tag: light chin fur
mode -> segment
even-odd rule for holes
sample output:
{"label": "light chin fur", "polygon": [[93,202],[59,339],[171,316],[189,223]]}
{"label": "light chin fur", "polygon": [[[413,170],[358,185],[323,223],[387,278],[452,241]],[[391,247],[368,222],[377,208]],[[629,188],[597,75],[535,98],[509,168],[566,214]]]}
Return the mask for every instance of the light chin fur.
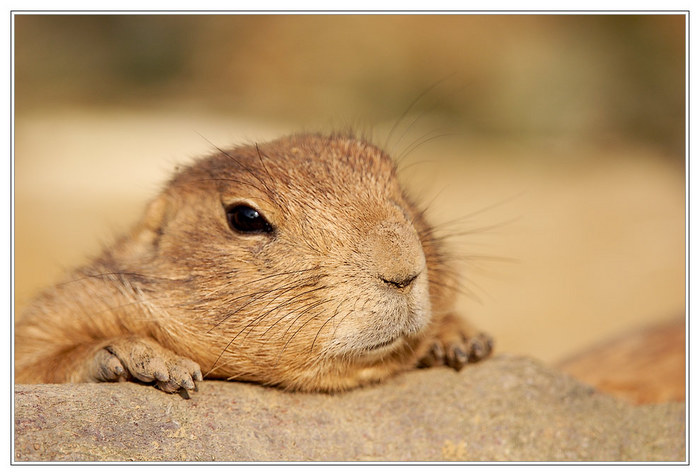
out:
{"label": "light chin fur", "polygon": [[384,358],[399,348],[408,339],[418,336],[426,330],[430,321],[431,313],[430,301],[428,297],[427,286],[422,278],[408,296],[398,295],[390,297],[387,305],[377,311],[355,316],[347,327],[339,327],[323,351],[327,356],[345,356],[351,359],[358,359],[364,361]]}
{"label": "light chin fur", "polygon": [[291,380],[273,383],[289,390],[308,391],[336,392],[380,382],[394,375],[415,365],[416,357],[415,353],[408,341],[402,337],[382,354],[375,351],[361,355],[329,357],[324,358],[318,365],[310,366],[295,372]]}

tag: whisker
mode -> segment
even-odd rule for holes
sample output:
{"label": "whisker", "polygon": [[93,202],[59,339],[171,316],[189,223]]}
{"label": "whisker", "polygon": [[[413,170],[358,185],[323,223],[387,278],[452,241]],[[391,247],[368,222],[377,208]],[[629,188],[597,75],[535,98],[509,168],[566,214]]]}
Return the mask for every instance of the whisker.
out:
{"label": "whisker", "polygon": [[233,301],[236,301],[243,298],[248,297],[252,297],[246,303],[239,307],[235,310],[226,315],[223,319],[216,323],[207,333],[211,332],[225,322],[232,316],[237,314],[251,304],[255,302],[263,297],[268,295],[280,289],[281,288],[274,288],[269,290],[260,292],[253,293],[236,297]]}
{"label": "whisker", "polygon": [[[248,173],[262,185],[267,192],[268,197],[279,206],[280,204],[275,201],[275,197],[277,197],[277,195],[268,185],[264,180],[255,173],[255,171],[247,166],[242,162],[234,157],[229,153],[215,144],[204,136],[200,134],[198,135],[213,147],[221,154],[231,160]],[[255,148],[260,152],[256,143]]]}
{"label": "whisker", "polygon": [[[284,338],[287,333],[291,330],[294,325],[303,315],[307,313],[311,310],[329,302],[332,302],[332,299],[327,299],[318,301],[307,306],[303,308],[304,310],[296,316],[285,331],[281,337]],[[304,323],[293,335],[290,339],[285,345],[285,349],[290,340],[303,328],[306,323]]]}
{"label": "whisker", "polygon": [[440,234],[437,233],[442,231],[436,228],[422,231],[419,234],[421,241],[425,243],[432,242],[441,242],[452,238],[468,236],[490,232],[501,229],[506,226],[517,222],[521,220],[521,217],[511,218],[491,225],[487,225],[477,228],[472,228],[455,231],[446,230]]}
{"label": "whisker", "polygon": [[[286,349],[291,342],[298,333],[306,324],[319,317],[321,315],[320,313],[315,315],[304,323],[300,327],[287,341],[276,357],[275,366],[278,364],[279,360]],[[298,319],[303,315],[312,309],[332,301],[332,299],[327,299],[318,302],[314,305],[310,306],[297,316],[292,323],[285,332],[282,337],[284,337]]]}
{"label": "whisker", "polygon": [[268,190],[255,184],[248,181],[230,178],[214,177],[209,178],[189,179],[187,183],[210,182],[229,182],[254,188],[263,194],[263,195],[268,196]]}
{"label": "whisker", "polygon": [[450,260],[462,261],[467,263],[484,262],[506,263],[511,264],[518,264],[522,262],[522,260],[515,258],[500,256],[491,255],[473,254],[458,254],[453,252],[449,254]]}
{"label": "whisker", "polygon": [[172,278],[157,276],[145,275],[140,273],[119,271],[113,272],[105,272],[94,274],[89,274],[85,272],[79,272],[82,276],[77,278],[60,282],[53,285],[56,287],[61,287],[87,280],[92,279],[96,279],[114,277],[133,276],[131,277],[139,278],[150,281],[183,281],[179,278]]}
{"label": "whisker", "polygon": [[[245,330],[251,328],[252,331],[251,326],[255,327],[267,314],[265,315],[256,317],[256,318],[246,324],[228,343],[221,352],[215,361],[211,369],[207,373],[207,375],[213,371],[214,367],[218,362],[227,350],[232,346],[235,341]],[[289,302],[281,303],[279,307],[290,304]],[[311,290],[302,294],[307,294],[315,290]],[[227,320],[232,315],[228,315],[224,320]]]}
{"label": "whisker", "polygon": [[483,302],[479,295],[475,294],[471,289],[466,287],[463,283],[468,282],[472,286],[479,289],[481,292],[486,292],[472,280],[463,276],[459,276],[462,282],[457,284],[447,283],[442,280],[435,278],[427,279],[431,287],[445,289],[474,300],[479,304],[483,304]]}
{"label": "whisker", "polygon": [[[265,315],[261,316],[264,317],[273,311],[278,309],[284,306],[288,306],[291,304],[296,302],[300,296],[323,290],[327,288],[325,285],[321,287],[312,289],[300,294],[301,295],[296,295],[289,301],[281,304],[275,308],[269,311]],[[270,326],[267,330],[263,332],[260,337],[262,337],[266,334],[279,323],[285,319],[291,314],[299,310],[304,308],[303,304],[301,307],[291,309],[284,315]],[[304,303],[307,301],[303,301]]]}
{"label": "whisker", "polygon": [[313,350],[313,346],[314,348],[315,343],[324,327],[332,320],[338,315],[340,307],[347,301],[344,298],[338,305],[335,310],[333,314],[329,317],[319,329],[315,336],[310,349],[310,354]]}
{"label": "whisker", "polygon": [[516,194],[494,203],[457,218],[435,225],[429,226],[427,232],[431,232],[437,229],[453,225],[457,225],[493,209],[504,205],[522,197],[527,192],[521,192]]}
{"label": "whisker", "polygon": [[[383,147],[385,150],[390,146],[392,136],[395,131],[415,106],[425,97],[434,90],[442,83],[454,75],[453,73],[438,80],[433,83],[416,97],[401,114],[390,130],[384,142]],[[417,122],[414,120],[407,129],[408,131]],[[406,132],[401,136],[402,138]]]}
{"label": "whisker", "polygon": [[[332,335],[332,339],[335,339],[337,331],[347,317],[358,310],[357,304],[363,296],[358,296],[355,300],[354,304],[348,310],[342,318],[338,322],[335,327]],[[362,310],[367,302],[367,298],[365,296],[365,301],[359,309]]]}
{"label": "whisker", "polygon": [[438,139],[442,139],[448,137],[460,137],[462,134],[454,132],[446,132],[436,133],[442,129],[436,129],[423,135],[407,145],[405,149],[398,154],[396,158],[397,161],[402,161],[416,150],[424,145],[434,141]]}
{"label": "whisker", "polygon": [[[305,283],[293,282],[283,286],[274,287],[274,288],[236,297],[230,302],[235,302],[240,299],[247,297],[253,297],[249,301],[228,315],[223,319],[214,325],[208,332],[210,332],[228,320],[228,318],[244,309],[249,305],[265,296],[266,296],[277,291],[285,291],[276,296],[277,297],[283,295],[290,291],[304,286]],[[288,272],[276,273],[275,275],[251,281],[247,284],[250,284],[266,280],[272,277],[278,277],[293,274],[297,274],[319,268],[310,268],[307,270]],[[311,283],[317,282],[322,277],[326,275],[322,275],[310,278]],[[225,289],[229,287],[227,283],[220,288]]]}
{"label": "whisker", "polygon": [[[254,145],[256,150],[259,161],[263,169],[272,183],[276,182],[264,162],[263,157],[267,157],[261,151],[259,144],[256,142]],[[271,197],[276,204],[285,210],[289,213],[289,210],[284,202],[285,201],[275,201],[273,197],[279,198],[279,194],[271,189],[263,182],[263,184],[268,190],[271,195]]]}

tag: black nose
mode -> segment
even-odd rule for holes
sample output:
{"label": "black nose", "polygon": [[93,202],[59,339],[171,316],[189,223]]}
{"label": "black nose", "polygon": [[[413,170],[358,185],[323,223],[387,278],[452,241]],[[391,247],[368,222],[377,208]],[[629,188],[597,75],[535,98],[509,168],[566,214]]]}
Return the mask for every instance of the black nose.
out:
{"label": "black nose", "polygon": [[383,282],[389,285],[398,289],[402,289],[408,287],[413,283],[420,273],[411,276],[407,278],[391,278],[379,277]]}

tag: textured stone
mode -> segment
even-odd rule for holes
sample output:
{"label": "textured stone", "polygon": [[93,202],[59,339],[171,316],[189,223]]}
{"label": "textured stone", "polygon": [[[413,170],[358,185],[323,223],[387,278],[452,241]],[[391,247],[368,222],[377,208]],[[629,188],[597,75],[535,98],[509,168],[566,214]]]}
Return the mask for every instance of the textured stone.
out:
{"label": "textured stone", "polygon": [[290,393],[245,383],[205,381],[191,399],[165,394],[149,386],[131,383],[111,384],[15,385],[15,461],[457,461],[684,461],[686,457],[685,438],[685,405],[680,403],[635,406],[596,392],[590,387],[530,359],[501,355],[457,372],[444,368],[407,372],[383,384],[335,395]]}

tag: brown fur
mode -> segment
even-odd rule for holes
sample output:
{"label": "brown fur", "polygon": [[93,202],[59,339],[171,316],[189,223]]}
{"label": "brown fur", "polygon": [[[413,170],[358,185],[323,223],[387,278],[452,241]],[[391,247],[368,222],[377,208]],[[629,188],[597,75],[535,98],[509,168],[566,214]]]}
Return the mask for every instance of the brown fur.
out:
{"label": "brown fur", "polygon": [[[17,382],[69,382],[125,380],[155,381],[161,390],[191,389],[203,376],[250,381],[302,390],[334,391],[378,381],[412,366],[446,364],[458,369],[491,353],[491,339],[475,331],[453,312],[455,281],[440,242],[420,212],[399,187],[394,162],[378,148],[349,136],[297,135],[258,146],[243,146],[202,159],[180,172],[148,207],[140,223],[90,264],[73,272],[66,281],[45,291],[16,323],[15,377]],[[243,234],[229,227],[225,209],[238,202],[257,209],[274,227],[273,233]],[[381,344],[399,338],[387,347]]]}

